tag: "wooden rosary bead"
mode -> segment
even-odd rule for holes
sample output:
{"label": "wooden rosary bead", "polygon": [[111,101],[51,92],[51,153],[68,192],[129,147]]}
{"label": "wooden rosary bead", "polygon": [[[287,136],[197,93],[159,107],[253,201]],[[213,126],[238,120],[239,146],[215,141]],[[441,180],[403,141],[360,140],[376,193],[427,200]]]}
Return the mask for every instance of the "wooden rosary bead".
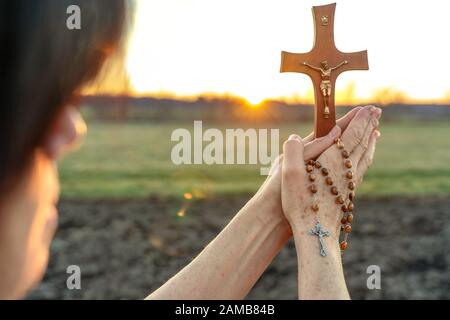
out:
{"label": "wooden rosary bead", "polygon": [[353,173],[350,169],[348,172],[347,170],[346,177],[348,179],[353,179]]}
{"label": "wooden rosary bead", "polygon": [[348,207],[348,211],[351,212],[354,210],[354,204],[351,202],[350,202],[347,207]]}
{"label": "wooden rosary bead", "polygon": [[346,159],[344,163],[345,167],[350,168],[348,169],[352,168],[352,163],[350,159]]}
{"label": "wooden rosary bead", "polygon": [[348,197],[350,201],[354,201],[355,197],[356,197],[355,192],[351,191],[348,196]]}
{"label": "wooden rosary bead", "polygon": [[351,231],[352,229],[350,224],[346,224],[344,229],[345,233],[351,233]]}
{"label": "wooden rosary bead", "polygon": [[331,189],[331,193],[334,195],[338,195],[338,191],[337,187],[333,186]]}
{"label": "wooden rosary bead", "polygon": [[351,213],[347,215],[346,219],[348,223],[351,223],[352,222],[354,217],[353,214],[351,214]]}
{"label": "wooden rosary bead", "polygon": [[316,185],[315,184],[311,184],[310,189],[310,190],[313,194],[317,193],[318,190]]}
{"label": "wooden rosary bead", "polygon": [[[347,186],[350,191],[348,194],[349,203],[347,205],[344,196],[340,195],[338,189],[334,184],[333,180],[329,175],[329,170],[321,165],[322,164],[318,161],[310,160],[305,161],[305,167],[310,183],[309,189],[313,195],[318,192],[318,188],[315,183],[317,180],[317,173],[313,174],[315,169],[320,169],[322,175],[324,176],[326,185],[330,187],[331,193],[336,196],[335,200],[336,204],[340,205],[343,216],[340,221],[341,223],[340,230],[346,233],[344,240],[339,245],[342,252],[348,248],[347,238],[352,230],[351,224],[354,218],[352,212],[354,208],[355,190],[356,185],[353,181],[354,175],[353,171],[349,170],[345,172],[345,176],[349,181]],[[350,153],[346,150],[340,138],[335,139],[336,147],[341,150],[341,154],[344,159],[344,165],[347,169],[351,169],[353,165],[350,159]],[[315,201],[310,206],[311,209],[316,215],[319,211],[319,204]]]}
{"label": "wooden rosary bead", "polygon": [[355,188],[355,183],[352,181],[351,180],[348,184],[348,188],[351,190],[354,190]]}

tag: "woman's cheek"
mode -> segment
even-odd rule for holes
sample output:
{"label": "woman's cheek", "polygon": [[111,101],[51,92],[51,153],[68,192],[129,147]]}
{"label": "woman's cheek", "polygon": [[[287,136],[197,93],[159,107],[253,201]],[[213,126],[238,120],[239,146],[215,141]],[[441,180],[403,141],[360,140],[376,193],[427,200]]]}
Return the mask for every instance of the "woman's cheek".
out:
{"label": "woman's cheek", "polygon": [[[49,255],[49,250],[57,225],[57,215],[56,204],[59,192],[59,186],[56,167],[52,161],[42,153],[37,152],[32,165],[26,172],[15,188],[1,204],[2,223],[0,227],[1,236],[0,257],[0,286],[5,285],[5,288],[0,288],[0,294],[6,298],[22,298],[34,286],[39,283],[46,271]],[[6,289],[6,295],[1,289]]]}
{"label": "woman's cheek", "polygon": [[45,272],[48,262],[50,246],[57,228],[58,220],[58,212],[56,207],[59,195],[59,185],[56,164],[41,153],[39,166],[36,178],[36,185],[33,194],[38,198],[31,201],[37,204],[34,215],[32,227],[29,238],[29,256],[31,264],[36,266],[34,273],[35,282],[39,281]]}

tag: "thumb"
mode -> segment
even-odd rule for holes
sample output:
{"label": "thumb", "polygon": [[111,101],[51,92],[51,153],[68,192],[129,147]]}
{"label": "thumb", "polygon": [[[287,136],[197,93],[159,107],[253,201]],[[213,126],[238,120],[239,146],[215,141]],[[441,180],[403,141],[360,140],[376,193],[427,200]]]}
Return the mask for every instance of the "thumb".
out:
{"label": "thumb", "polygon": [[319,138],[313,140],[305,145],[304,150],[304,159],[307,160],[316,158],[332,145],[333,145],[336,138],[340,137],[341,133],[341,129],[339,126],[335,126],[326,136]]}
{"label": "thumb", "polygon": [[283,150],[284,154],[283,161],[283,166],[282,170],[283,172],[283,176],[295,178],[300,174],[304,174],[305,170],[304,165],[304,147],[303,142],[300,136],[296,135],[291,135],[288,140],[284,143]]}

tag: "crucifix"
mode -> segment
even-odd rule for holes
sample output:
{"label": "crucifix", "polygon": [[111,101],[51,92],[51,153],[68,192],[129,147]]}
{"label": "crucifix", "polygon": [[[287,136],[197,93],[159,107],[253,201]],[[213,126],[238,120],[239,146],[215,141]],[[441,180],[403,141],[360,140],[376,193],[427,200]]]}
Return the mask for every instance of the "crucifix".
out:
{"label": "crucifix", "polygon": [[307,74],[311,79],[313,83],[315,96],[315,137],[321,137],[326,135],[336,124],[334,90],[336,80],[340,73],[352,70],[368,70],[368,66],[367,51],[363,51],[350,53],[343,53],[336,48],[334,41],[334,16],[336,3],[326,5],[313,7],[313,15],[315,27],[315,37],[313,49],[307,53],[291,53],[282,51],[281,72],[294,72]]}
{"label": "crucifix", "polygon": [[324,242],[323,239],[324,237],[328,237],[330,235],[329,231],[325,231],[323,230],[321,225],[320,222],[317,222],[314,228],[309,231],[310,235],[314,235],[318,236],[319,240],[320,248],[320,255],[324,258],[327,254],[325,250]]}

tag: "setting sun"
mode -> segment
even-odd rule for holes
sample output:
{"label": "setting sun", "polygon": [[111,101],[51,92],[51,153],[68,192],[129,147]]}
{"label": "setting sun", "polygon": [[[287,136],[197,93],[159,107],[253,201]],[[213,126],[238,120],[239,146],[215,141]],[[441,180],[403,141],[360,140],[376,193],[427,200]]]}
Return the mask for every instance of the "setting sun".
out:
{"label": "setting sun", "polygon": [[[276,1],[236,0],[222,1],[200,0],[146,1],[138,0],[134,31],[131,35],[127,64],[132,90],[137,94],[192,96],[208,92],[218,94],[230,94],[240,96],[255,105],[268,98],[283,98],[289,100],[312,101],[311,81],[303,74],[279,74],[281,49],[292,52],[308,52],[313,44],[313,26],[311,6],[324,4],[329,1],[306,1],[290,0]],[[435,61],[446,61],[450,53],[450,44],[445,40],[448,27],[445,19],[437,19],[434,12],[449,12],[449,4],[445,1],[437,1],[408,3],[408,14],[398,14],[404,11],[404,3],[389,1],[352,1],[339,2],[336,13],[335,30],[336,45],[340,50],[349,52],[368,49],[370,72],[347,72],[340,77],[336,87],[338,103],[370,100],[386,88],[390,88],[413,100],[420,101],[437,101],[449,96],[450,86],[446,78],[448,69],[447,65],[439,66],[447,71],[439,72],[425,63],[431,64]],[[420,77],[413,72],[420,71]]]}
{"label": "setting sun", "polygon": [[256,108],[268,97],[264,97],[261,93],[248,93],[242,95],[245,100],[248,101],[248,102],[252,108]]}

